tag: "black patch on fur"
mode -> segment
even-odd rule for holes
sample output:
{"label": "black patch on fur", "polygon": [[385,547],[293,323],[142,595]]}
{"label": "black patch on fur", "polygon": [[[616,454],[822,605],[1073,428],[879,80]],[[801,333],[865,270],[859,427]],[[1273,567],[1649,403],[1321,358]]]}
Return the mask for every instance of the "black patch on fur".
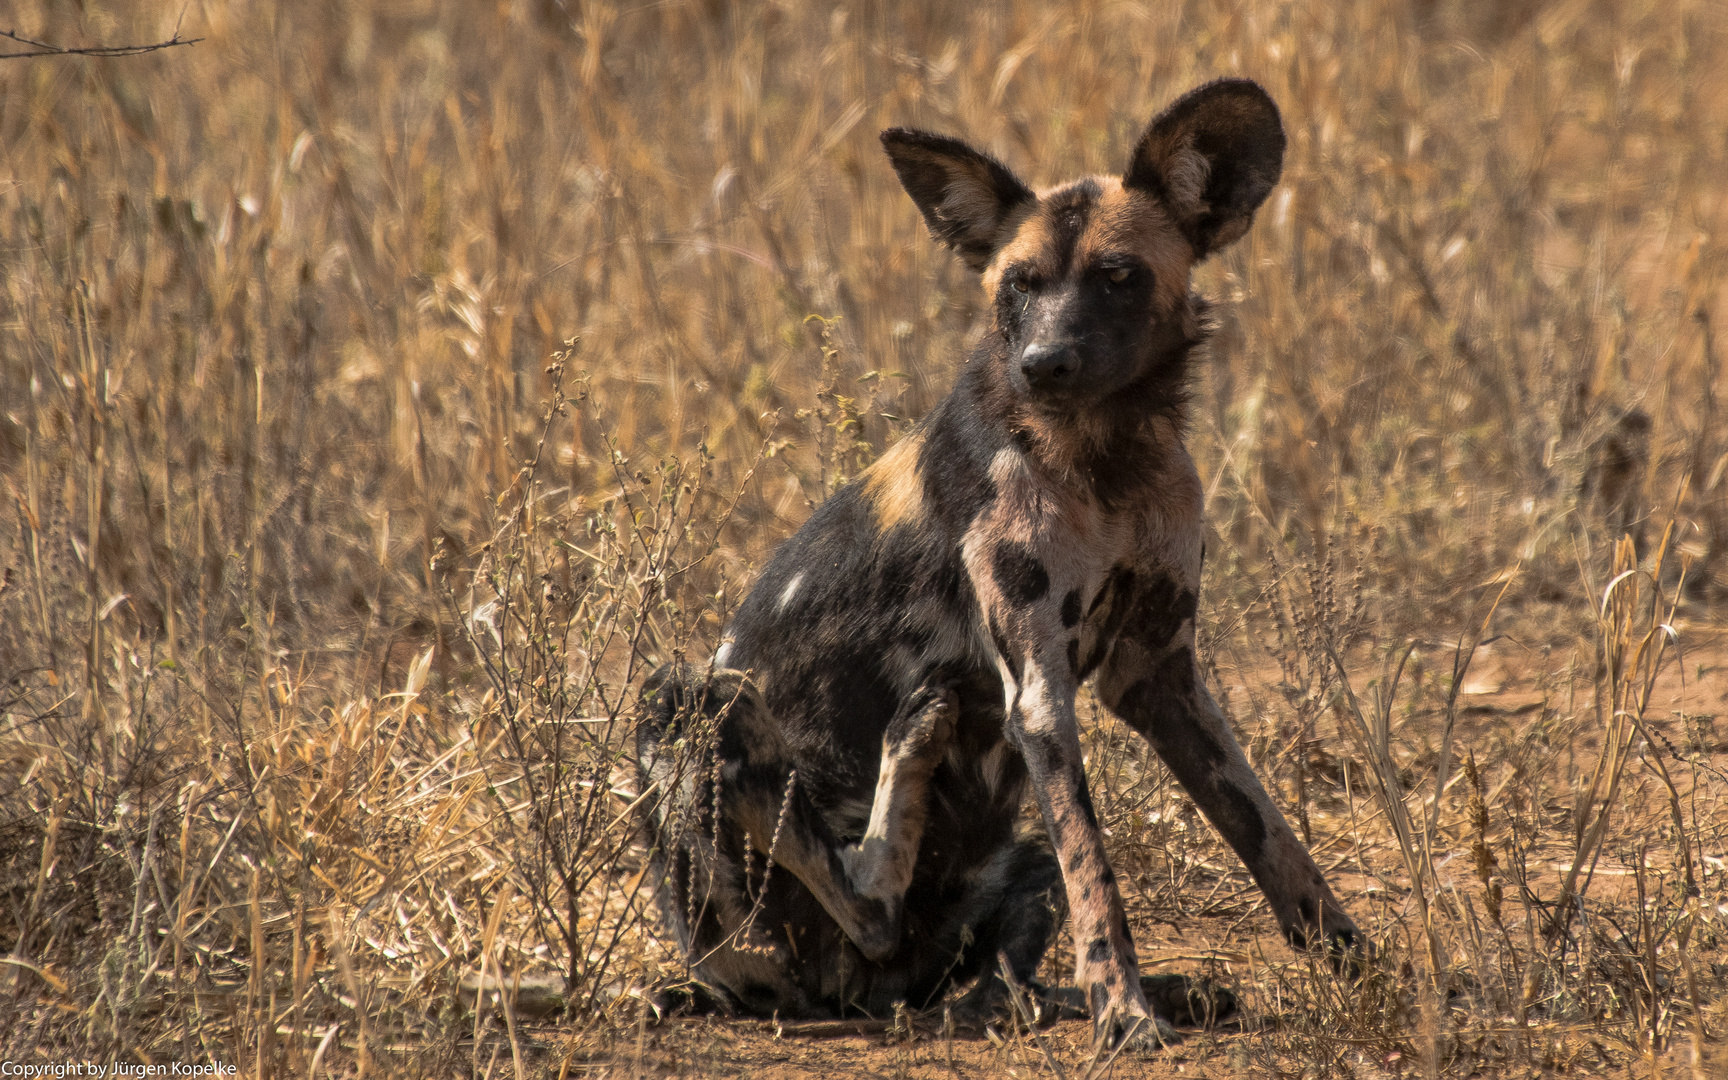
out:
{"label": "black patch on fur", "polygon": [[1060,616],[1063,627],[1071,629],[1078,623],[1081,613],[1081,601],[1079,589],[1069,591],[1063,601],[1060,612]]}
{"label": "black patch on fur", "polygon": [[1105,661],[1132,609],[1136,578],[1134,571],[1127,567],[1116,567],[1110,574],[1093,600],[1087,613],[1089,619],[1103,610],[1094,626],[1094,642],[1077,671],[1077,679],[1084,680]]}
{"label": "black patch on fur", "polygon": [[1050,253],[1056,266],[1068,269],[1091,212],[1102,192],[1102,188],[1093,178],[1087,177],[1072,183],[1046,196],[1042,203],[1050,223]]}
{"label": "black patch on fur", "polygon": [[992,555],[992,574],[997,585],[1012,604],[1023,607],[1036,602],[1048,593],[1050,584],[1048,573],[1040,560],[1025,546],[1013,543],[1002,543]]}
{"label": "black patch on fur", "polygon": [[1115,580],[1115,572],[1107,578],[1093,598],[1086,611],[1086,615],[1089,619],[1109,597]]}
{"label": "black patch on fur", "polygon": [[1056,737],[1048,736],[1038,736],[1036,741],[1041,759],[1046,775],[1055,775],[1063,768],[1066,758],[1061,742]]}
{"label": "black patch on fur", "polygon": [[1132,567],[1118,566],[1112,570],[1094,600],[1088,613],[1089,619],[1105,602],[1110,605],[1103,615],[1099,630],[1100,635],[1113,638],[1119,631],[1131,607],[1132,597],[1135,591],[1136,575]]}
{"label": "black patch on fur", "polygon": [[1084,659],[1076,674],[1078,680],[1083,681],[1108,657],[1110,648],[1114,643],[1113,639],[1100,638],[1095,644],[1093,648]]}
{"label": "black patch on fur", "polygon": [[1149,653],[1155,655],[1161,652],[1170,644],[1185,622],[1193,617],[1197,610],[1197,595],[1192,591],[1178,586],[1172,578],[1165,576],[1143,583],[1122,627],[1122,636],[1139,644]]}
{"label": "black patch on fur", "polygon": [[964,373],[955,393],[942,400],[919,426],[925,435],[918,457],[918,471],[923,479],[925,508],[935,526],[953,536],[961,536],[977,514],[996,499],[997,489],[989,474],[989,462],[1009,438],[1003,430],[985,422]]}
{"label": "black patch on fur", "polygon": [[1088,947],[1087,958],[1092,964],[1102,964],[1110,958],[1111,952],[1109,942],[1104,938],[1095,938]]}
{"label": "black patch on fur", "polygon": [[1095,830],[1098,826],[1098,821],[1095,809],[1083,771],[1076,766],[1076,773],[1075,777],[1077,798],[1082,811],[1089,825]]}

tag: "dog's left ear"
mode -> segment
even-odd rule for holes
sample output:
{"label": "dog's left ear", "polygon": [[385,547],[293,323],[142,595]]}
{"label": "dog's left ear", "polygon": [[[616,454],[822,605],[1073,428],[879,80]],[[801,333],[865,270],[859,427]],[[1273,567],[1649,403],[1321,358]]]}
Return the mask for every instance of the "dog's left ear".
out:
{"label": "dog's left ear", "polygon": [[1154,119],[1141,138],[1123,178],[1124,186],[1151,192],[1165,203],[1194,248],[1197,261],[1233,242],[1248,230],[1255,212],[1280,177],[1286,141],[1278,110],[1267,93],[1257,84],[1247,79],[1221,79],[1189,91]]}

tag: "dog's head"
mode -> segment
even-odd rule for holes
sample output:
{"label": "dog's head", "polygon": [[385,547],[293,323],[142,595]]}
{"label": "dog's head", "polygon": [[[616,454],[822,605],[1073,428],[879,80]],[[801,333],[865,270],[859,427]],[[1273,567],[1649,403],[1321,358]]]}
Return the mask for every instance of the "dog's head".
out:
{"label": "dog's head", "polygon": [[1121,177],[1089,177],[1036,193],[999,162],[956,139],[908,129],[890,129],[880,136],[901,181],[935,235],[981,274],[1005,348],[1007,383],[1027,402],[1064,411],[1100,401],[1181,361],[1200,336],[1200,313],[1190,299],[1189,276],[1193,265],[1242,236],[1281,173],[1285,141],[1278,110],[1264,90],[1249,80],[1226,78],[1200,87],[1179,98],[1147,127]]}

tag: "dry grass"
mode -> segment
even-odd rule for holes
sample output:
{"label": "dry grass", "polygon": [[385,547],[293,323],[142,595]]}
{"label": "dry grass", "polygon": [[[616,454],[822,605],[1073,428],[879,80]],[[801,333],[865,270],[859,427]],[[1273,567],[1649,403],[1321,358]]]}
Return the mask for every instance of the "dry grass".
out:
{"label": "dry grass", "polygon": [[[1285,177],[1249,237],[1198,275],[1221,324],[1198,384],[1192,438],[1213,519],[1205,615],[1215,680],[1256,760],[1384,950],[1375,972],[1351,985],[1274,944],[1247,877],[1164,776],[1104,717],[1090,728],[1091,768],[1147,955],[1206,955],[1248,998],[1247,1029],[1191,1041],[1182,1060],[1210,1075],[1688,1074],[1723,1066],[1725,747],[1715,729],[1725,651],[1711,620],[1728,584],[1728,452],[1718,340],[1728,269],[1728,24],[1707,0],[981,5],[616,4],[566,1],[194,4],[20,0],[7,28],[70,45],[201,36],[200,45],[120,60],[0,60],[0,873],[0,1058],[223,1062],[263,1075],[733,1070],[731,1037],[642,1028],[632,989],[676,971],[644,926],[646,888],[616,780],[640,672],[682,650],[703,656],[767,550],[946,389],[981,301],[970,274],[930,242],[874,144],[879,128],[904,123],[968,135],[1040,183],[1116,166],[1155,107],[1206,77],[1252,75],[1281,103],[1291,139]],[[519,1009],[469,1010],[462,983],[497,973],[568,977],[571,1014],[547,1028]],[[1086,1057],[1013,1037],[963,1069],[1083,1072]],[[872,1070],[949,1069],[899,1045]]]}

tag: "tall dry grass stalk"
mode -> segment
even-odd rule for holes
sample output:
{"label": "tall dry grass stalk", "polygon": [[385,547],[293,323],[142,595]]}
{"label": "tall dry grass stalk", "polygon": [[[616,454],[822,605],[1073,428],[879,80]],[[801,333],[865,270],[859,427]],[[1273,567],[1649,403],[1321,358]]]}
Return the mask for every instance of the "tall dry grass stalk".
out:
{"label": "tall dry grass stalk", "polygon": [[[1277,1074],[1589,1069],[1705,1060],[1721,1023],[1724,781],[1710,709],[1678,684],[1707,678],[1728,553],[1728,451],[1721,400],[1728,26],[1707,0],[1406,1],[882,5],[518,0],[475,8],[416,1],[218,5],[21,0],[8,12],[19,33],[71,45],[200,35],[200,45],[125,59],[0,61],[0,772],[1,1056],[218,1057],[260,1075],[565,1069],[647,1048],[640,992],[678,967],[646,929],[650,888],[622,784],[634,689],[646,664],[708,653],[764,554],[945,391],[982,303],[971,275],[930,241],[875,147],[877,129],[903,123],[969,136],[1039,183],[1118,167],[1151,112],[1194,82],[1231,73],[1260,79],[1282,106],[1291,143],[1284,178],[1249,237],[1198,275],[1220,323],[1197,380],[1191,442],[1207,482],[1209,675],[1258,764],[1383,948],[1358,983],[1261,945],[1258,894],[1162,772],[1101,713],[1088,733],[1091,769],[1139,936],[1237,981],[1258,1027],[1216,1052]],[[1535,672],[1536,702],[1502,710],[1461,694],[1484,649],[1516,650]],[[1650,493],[1680,490],[1672,528],[1650,546]],[[571,1005],[555,1038],[540,1017]]]}

